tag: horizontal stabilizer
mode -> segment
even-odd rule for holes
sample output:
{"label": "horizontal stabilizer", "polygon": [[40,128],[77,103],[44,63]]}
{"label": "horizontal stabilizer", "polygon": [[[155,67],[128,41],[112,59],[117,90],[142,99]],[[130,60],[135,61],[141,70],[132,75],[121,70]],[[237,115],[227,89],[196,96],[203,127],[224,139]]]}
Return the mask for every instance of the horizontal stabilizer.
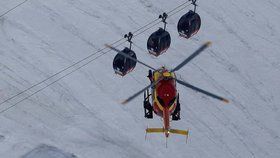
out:
{"label": "horizontal stabilizer", "polygon": [[146,131],[146,133],[163,133],[164,131],[164,129],[162,128],[147,128]]}
{"label": "horizontal stabilizer", "polygon": [[[148,128],[146,129],[146,133],[145,140],[147,136],[147,133],[166,133],[164,132],[168,133],[177,134],[186,136],[186,143],[187,143],[189,132],[189,130],[185,130],[173,129],[166,130],[163,128]],[[166,139],[168,136],[167,134]]]}
{"label": "horizontal stabilizer", "polygon": [[[170,129],[166,132],[176,134],[187,136],[188,136],[189,132],[188,130],[171,129]],[[146,133],[163,133],[165,132],[164,128],[147,128],[146,131]]]}
{"label": "horizontal stabilizer", "polygon": [[178,134],[188,136],[189,131],[187,130],[182,130],[174,129],[170,129],[169,132],[174,134]]}

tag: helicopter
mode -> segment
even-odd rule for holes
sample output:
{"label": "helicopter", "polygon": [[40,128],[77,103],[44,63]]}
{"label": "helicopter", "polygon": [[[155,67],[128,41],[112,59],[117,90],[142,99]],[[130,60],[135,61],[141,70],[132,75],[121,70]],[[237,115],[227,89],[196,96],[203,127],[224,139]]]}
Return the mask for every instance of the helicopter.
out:
{"label": "helicopter", "polygon": [[[199,88],[193,85],[181,80],[177,78],[175,73],[187,64],[207,48],[211,45],[211,42],[206,42],[201,46],[193,53],[176,67],[170,70],[164,67],[156,69],[143,62],[131,57],[120,50],[110,45],[104,45],[107,47],[134,61],[139,63],[150,69],[147,77],[150,79],[151,84],[145,87],[122,102],[122,104],[126,104],[137,97],[142,93],[144,93],[144,107],[145,117],[148,119],[152,119],[154,113],[163,119],[163,128],[147,128],[145,133],[164,133],[167,141],[170,133],[182,135],[186,136],[186,141],[188,137],[189,130],[172,129],[170,125],[171,120],[175,121],[180,120],[180,109],[179,94],[177,90],[177,83],[193,90],[201,93],[229,104],[229,100]],[[150,103],[150,97],[152,103]]]}

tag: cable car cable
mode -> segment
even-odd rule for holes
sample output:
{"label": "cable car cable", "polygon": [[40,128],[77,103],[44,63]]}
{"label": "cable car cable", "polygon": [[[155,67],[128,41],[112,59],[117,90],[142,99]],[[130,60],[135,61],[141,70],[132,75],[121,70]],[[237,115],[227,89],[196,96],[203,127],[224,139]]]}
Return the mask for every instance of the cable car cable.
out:
{"label": "cable car cable", "polygon": [[[56,73],[41,81],[22,91],[1,102],[0,105],[1,105],[24,93],[37,86],[58,75],[67,70],[73,67],[89,58],[106,49],[106,47],[104,47],[104,48],[84,58],[65,68]],[[150,29],[156,25],[160,23],[160,20],[159,22],[153,25],[147,29],[146,29],[135,35],[134,35],[135,37]],[[137,32],[153,23],[159,19],[156,19],[146,25],[135,31],[136,32]],[[185,2],[174,9],[171,11],[167,13],[169,13],[174,11],[185,4],[187,3]],[[118,44],[117,43],[121,42],[124,38],[122,38],[117,41],[114,42],[110,45]],[[27,0],[20,4],[21,5],[29,0]],[[122,45],[124,43],[123,41]]]}
{"label": "cable car cable", "polygon": [[[148,26],[159,20],[158,18],[156,19],[141,27],[132,33],[135,34],[139,31]],[[175,11],[179,8],[190,2],[192,0],[189,0],[179,5],[173,9],[167,12],[167,14],[169,14]],[[186,7],[187,6],[183,7],[186,8]]]}
{"label": "cable car cable", "polygon": [[[45,79],[40,82],[39,82],[28,88],[13,96],[7,99],[0,103],[0,105],[1,105],[24,93],[37,86],[58,75],[63,72],[71,68],[72,67],[73,67],[89,58],[106,49],[106,47],[102,48],[104,49],[101,49],[98,51],[90,55],[75,63],[67,67],[56,73]],[[160,20],[159,22],[158,22],[150,27],[146,29],[135,35],[134,35],[135,37],[141,34],[150,29],[161,22]],[[124,39],[124,38],[121,39],[111,44],[112,45],[116,44],[117,43],[118,43]],[[106,53],[101,55],[100,57],[104,55],[109,52],[108,50]],[[177,12],[179,11],[175,12],[175,15]],[[125,43],[124,41],[122,44]],[[175,8],[180,8],[178,7],[177,7]],[[138,31],[140,30],[139,28]],[[180,6],[182,6],[181,4]],[[186,5],[185,7],[187,7]],[[172,15],[174,15],[173,13]],[[173,10],[174,12],[174,9]]]}
{"label": "cable car cable", "polygon": [[[92,54],[86,57],[79,61],[78,61],[71,65],[54,74],[47,78],[35,84],[28,88],[9,98],[0,103],[0,105],[1,105],[24,93],[37,86],[56,76],[69,69],[72,67],[73,67],[91,57],[101,52],[103,52],[103,53],[88,62],[87,62],[81,66],[71,71],[65,75],[64,75],[53,82],[35,92],[9,107],[4,109],[5,110],[0,111],[0,114],[8,110],[13,107],[14,107],[21,102],[27,99],[41,91],[60,80],[78,70],[87,65],[93,61],[97,59],[111,51],[111,50],[104,52],[103,51],[107,49],[107,47],[103,47],[103,48]],[[141,34],[150,29],[161,22],[162,21],[157,22],[157,23],[135,35],[133,36],[135,37]],[[156,19],[137,30],[134,32],[137,32],[148,26],[158,20],[159,19]],[[172,10],[167,13],[170,13],[176,10],[187,3],[187,2],[184,3],[178,6]],[[29,0],[25,0],[25,1],[15,7],[9,11],[4,14],[6,14],[19,6],[27,2]],[[120,42],[126,38],[122,38],[112,43],[111,45],[114,45]],[[185,8],[190,5],[190,4],[172,14],[170,16],[174,15]],[[126,42],[126,41],[119,44],[115,47],[117,47],[121,45]],[[1,14],[0,18],[2,16]]]}
{"label": "cable car cable", "polygon": [[[57,82],[69,75],[78,70],[82,68],[95,60],[96,60],[105,54],[111,51],[112,50],[107,50],[109,51],[104,52],[100,55],[94,58],[82,65],[66,74],[57,79],[36,91],[29,95],[25,97],[19,101],[4,109],[0,111],[0,115],[1,114],[14,107],[20,103],[33,96],[43,90]],[[123,44],[124,42],[117,45],[118,46],[119,46]]]}
{"label": "cable car cable", "polygon": [[170,14],[169,17],[170,17],[176,14],[184,9],[189,6],[193,4],[189,4],[187,5],[183,8],[182,8],[174,13]]}
{"label": "cable car cable", "polygon": [[144,52],[147,51],[138,45],[134,43],[132,43],[135,47]]}
{"label": "cable car cable", "polygon": [[[89,56],[88,56],[77,62],[63,69],[47,78],[35,84],[28,88],[13,96],[7,99],[0,103],[0,105],[1,105],[18,96],[33,88],[41,84],[54,77],[71,68],[72,67],[73,67],[84,61],[89,58],[95,55],[100,52],[101,52],[107,48],[102,48],[104,49],[101,49],[94,53]],[[111,45],[115,45],[114,44],[119,42],[121,40],[119,40],[115,42]],[[123,41],[122,45],[124,43]]]}
{"label": "cable car cable", "polygon": [[14,7],[8,10],[2,14],[0,15],[0,19],[1,18],[6,15],[10,12],[14,10],[28,1],[30,0],[24,0],[24,1],[18,4]]}

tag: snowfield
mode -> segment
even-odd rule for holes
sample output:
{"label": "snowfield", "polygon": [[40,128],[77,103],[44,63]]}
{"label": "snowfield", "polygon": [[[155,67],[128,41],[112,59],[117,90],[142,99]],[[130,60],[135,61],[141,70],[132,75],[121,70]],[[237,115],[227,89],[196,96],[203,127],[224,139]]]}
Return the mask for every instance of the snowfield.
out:
{"label": "snowfield", "polygon": [[[202,26],[198,34],[188,40],[179,37],[176,26],[180,17],[193,7],[189,6],[167,19],[167,29],[171,34],[172,42],[169,51],[157,58],[148,54],[146,50],[146,41],[151,33],[163,25],[161,23],[133,38],[133,48],[137,54],[137,58],[155,67],[165,66],[171,68],[177,65],[206,41],[212,41],[213,45],[176,74],[178,77],[204,89],[228,98],[230,103],[226,104],[178,85],[182,109],[180,121],[171,123],[172,127],[180,129],[190,129],[190,136],[187,145],[183,136],[171,135],[166,149],[164,135],[148,135],[145,141],[145,127],[162,127],[161,119],[157,117],[153,120],[145,120],[143,110],[143,96],[137,98],[124,107],[120,102],[150,83],[146,77],[148,69],[138,64],[134,71],[124,77],[115,75],[111,64],[116,53],[106,49],[97,53],[105,44],[114,42],[130,31],[134,31],[148,23],[164,12],[167,12],[186,1],[182,0],[30,0],[14,10],[0,18],[0,104],[0,132],[0,158],[119,158],[155,158],[159,157],[218,158],[280,158],[280,14],[280,0],[199,0],[197,11],[202,19]],[[92,54],[91,57],[5,103],[3,101]],[[24,0],[0,0],[0,15]],[[22,102],[21,100],[53,82],[55,83]],[[56,82],[60,78],[88,62],[87,65]],[[117,48],[121,49],[129,43],[124,43]]]}

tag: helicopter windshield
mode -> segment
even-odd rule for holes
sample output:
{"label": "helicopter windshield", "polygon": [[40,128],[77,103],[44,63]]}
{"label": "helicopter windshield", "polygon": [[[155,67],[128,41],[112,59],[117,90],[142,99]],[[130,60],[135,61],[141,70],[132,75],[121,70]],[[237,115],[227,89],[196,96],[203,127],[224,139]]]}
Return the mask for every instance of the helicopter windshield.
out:
{"label": "helicopter windshield", "polygon": [[169,103],[168,105],[169,107],[173,105],[176,99],[176,97],[174,97]]}

